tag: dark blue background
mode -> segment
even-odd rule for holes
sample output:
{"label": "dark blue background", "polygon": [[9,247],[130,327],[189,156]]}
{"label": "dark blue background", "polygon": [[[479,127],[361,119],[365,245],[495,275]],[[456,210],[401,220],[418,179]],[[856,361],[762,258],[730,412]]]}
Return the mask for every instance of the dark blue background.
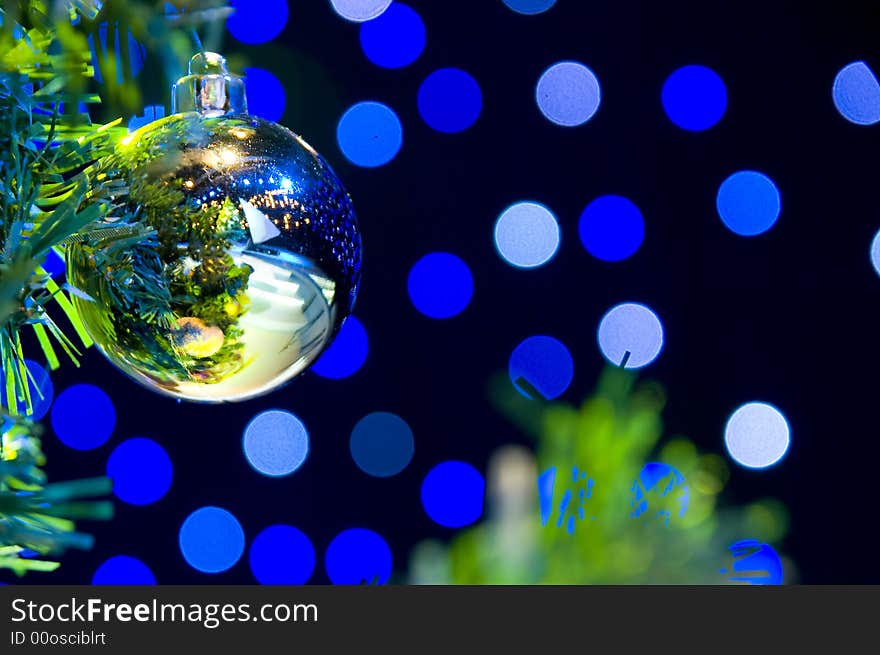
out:
{"label": "dark blue background", "polygon": [[[864,4],[739,0],[735,2],[559,1],[551,11],[535,18],[514,14],[499,0],[408,0],[426,22],[428,46],[416,63],[400,70],[379,69],[360,50],[357,25],[343,22],[323,0],[292,1],[288,27],[274,43],[247,47],[228,40],[227,54],[239,53],[280,77],[287,91],[288,108],[282,122],[302,135],[332,163],[355,199],[365,245],[364,281],[355,313],[368,330],[371,354],[353,378],[333,382],[308,373],[271,396],[237,406],[181,405],[135,386],[90,350],[80,370],[66,364],[53,378],[57,392],[76,382],[94,382],[110,393],[118,412],[117,430],[109,443],[90,453],[70,451],[48,433],[45,445],[53,480],[101,474],[113,445],[130,436],[149,436],[164,445],[174,464],[175,480],[166,498],[144,509],[117,503],[117,517],[108,524],[82,524],[98,538],[93,552],[67,554],[57,574],[28,576],[27,582],[84,583],[108,556],[124,553],[144,559],[161,583],[252,583],[246,559],[219,577],[196,573],[181,558],[176,539],[182,519],[202,505],[221,505],[239,517],[248,539],[272,523],[291,523],[309,534],[318,555],[315,582],[326,582],[321,561],[328,542],[342,529],[359,525],[378,531],[391,545],[397,575],[405,570],[409,548],[427,537],[447,539],[453,532],[433,525],[420,506],[418,489],[424,474],[441,459],[464,459],[482,469],[494,448],[526,438],[489,407],[486,384],[523,338],[546,333],[564,341],[575,358],[575,381],[563,398],[579,403],[604,365],[594,337],[599,319],[610,306],[629,299],[649,303],[663,319],[667,340],[662,356],[646,372],[668,388],[667,434],[686,434],[705,450],[723,453],[722,428],[729,413],[744,401],[766,398],[784,410],[792,426],[792,449],[779,467],[758,473],[735,468],[728,492],[736,502],[774,495],[788,504],[793,528],[782,549],[794,558],[804,583],[878,582],[873,494],[878,454],[876,370],[880,362],[880,283],[869,262],[868,247],[880,223],[878,128],[857,128],[836,113],[830,86],[840,67],[859,58],[880,66],[877,9]],[[241,431],[254,413],[277,406],[295,412],[311,430],[311,453],[304,467],[287,479],[266,479],[248,468],[240,449]],[[564,235],[560,252],[549,265],[533,271],[514,270],[494,253],[491,228],[502,209],[523,198],[544,202],[556,212]],[[420,256],[439,249],[454,252],[469,264],[476,280],[472,304],[462,315],[442,322],[417,314],[406,294],[407,271]],[[624,194],[638,204],[646,219],[646,240],[636,256],[611,265],[589,257],[577,238],[577,219],[589,200],[606,193]],[[335,143],[336,123],[347,107],[370,98],[393,106],[404,126],[404,148],[389,166],[363,170],[347,163]],[[593,121],[578,129],[557,128],[541,116],[533,100],[534,86],[543,69],[565,58],[585,62],[600,78],[604,101]],[[695,62],[714,68],[726,82],[730,104],[721,124],[697,135],[675,127],[663,113],[659,92],[669,72]],[[715,214],[715,194],[722,179],[745,167],[770,174],[782,192],[783,214],[771,232],[755,240],[735,237]],[[367,477],[352,462],[347,443],[352,427],[364,414],[382,409],[404,416],[416,435],[415,459],[401,475],[385,480]],[[475,127],[455,136],[433,132],[420,118],[416,105],[417,88],[428,73],[449,65],[469,71],[482,86],[484,109]],[[144,75],[147,103],[166,100],[164,84]]]}

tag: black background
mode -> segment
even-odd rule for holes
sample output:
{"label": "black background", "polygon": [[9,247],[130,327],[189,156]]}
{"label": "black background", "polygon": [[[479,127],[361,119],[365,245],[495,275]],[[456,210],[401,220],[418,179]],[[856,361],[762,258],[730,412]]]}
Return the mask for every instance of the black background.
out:
{"label": "black background", "polygon": [[[393,72],[373,66],[360,51],[357,26],[341,20],[324,0],[291,0],[289,24],[273,43],[247,47],[228,39],[226,50],[276,74],[285,85],[289,107],[282,122],[301,134],[333,164],[355,198],[365,245],[364,282],[355,312],[369,332],[370,357],[353,378],[333,382],[308,373],[271,396],[236,406],[185,406],[136,387],[91,350],[80,370],[68,365],[52,376],[57,392],[76,382],[94,382],[109,392],[117,407],[117,428],[109,443],[93,452],[73,452],[47,434],[46,448],[52,480],[100,474],[115,443],[134,435],[156,438],[168,451],[176,468],[173,486],[164,500],[142,509],[119,503],[113,522],[84,526],[98,537],[93,552],[67,554],[57,574],[28,576],[26,583],[85,583],[106,557],[125,553],[145,560],[161,584],[253,583],[245,557],[229,572],[213,577],[190,570],[179,553],[176,534],[185,516],[202,505],[225,506],[241,520],[248,539],[274,522],[296,525],[312,538],[319,559],[313,582],[327,582],[321,563],[326,546],[340,530],[354,526],[374,528],[390,543],[399,580],[411,546],[428,537],[449,538],[452,533],[433,524],[421,509],[418,490],[423,474],[442,459],[464,459],[482,469],[494,448],[526,438],[491,409],[485,392],[490,375],[505,368],[511,350],[525,337],[543,333],[562,339],[575,357],[575,381],[564,398],[576,403],[590,391],[603,365],[594,330],[606,309],[625,300],[645,302],[658,312],[666,329],[666,349],[646,373],[668,388],[667,434],[685,434],[706,450],[723,453],[722,428],[732,409],[755,398],[780,406],[792,425],[792,448],[780,466],[760,473],[736,468],[727,491],[734,502],[775,495],[789,505],[793,528],[782,549],[794,559],[803,583],[880,582],[876,561],[875,474],[880,450],[875,372],[880,362],[880,280],[870,266],[869,245],[880,224],[877,157],[880,129],[853,126],[836,113],[830,84],[841,67],[861,58],[880,71],[877,3],[768,1],[684,2],[561,0],[543,16],[519,16],[498,0],[408,0],[426,22],[428,47],[414,65]],[[249,469],[240,450],[241,430],[255,413],[275,406],[292,410],[311,430],[311,454],[303,468],[287,479],[266,479]],[[564,242],[555,260],[537,271],[514,270],[494,254],[493,223],[505,206],[525,198],[546,203],[559,217]],[[419,256],[438,249],[456,253],[469,264],[476,280],[473,302],[461,316],[440,322],[418,315],[406,296],[406,273]],[[589,200],[608,192],[628,196],[646,215],[646,241],[635,256],[617,264],[600,263],[585,252],[577,236],[577,219]],[[347,107],[367,98],[385,102],[399,114],[404,128],[404,148],[393,162],[377,170],[348,165],[335,143],[336,123]],[[672,70],[694,62],[714,68],[726,82],[730,106],[720,125],[702,134],[675,128],[662,111],[659,89]],[[410,423],[416,438],[415,459],[401,475],[383,481],[358,471],[347,450],[350,430],[359,417],[376,410],[397,412]],[[565,58],[584,62],[602,84],[603,104],[592,121],[577,129],[556,128],[539,114],[533,88],[543,69]],[[750,240],[725,229],[713,208],[718,185],[741,168],[760,170],[775,180],[782,194],[782,216],[771,232]],[[418,116],[415,94],[427,73],[448,65],[469,71],[482,86],[484,107],[476,126],[456,136],[433,132]],[[165,84],[144,73],[147,103],[166,100]]]}

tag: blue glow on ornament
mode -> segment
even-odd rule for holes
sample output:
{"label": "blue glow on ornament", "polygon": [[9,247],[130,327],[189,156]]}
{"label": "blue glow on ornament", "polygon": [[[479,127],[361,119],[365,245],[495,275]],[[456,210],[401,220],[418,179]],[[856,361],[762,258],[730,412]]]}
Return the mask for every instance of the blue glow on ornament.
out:
{"label": "blue glow on ornament", "polygon": [[781,198],[779,190],[772,180],[762,173],[754,171],[741,171],[732,175],[723,182],[718,191],[716,204],[719,215],[726,226],[733,232],[742,236],[754,236],[764,233],[776,223],[781,211]]}
{"label": "blue glow on ornament", "polygon": [[690,65],[678,69],[669,76],[663,86],[661,97],[664,110],[671,121],[680,128],[691,131],[704,131],[714,126],[722,119],[727,107],[727,90],[722,78],[710,68],[698,65]]}
{"label": "blue glow on ornament", "polygon": [[767,468],[779,462],[787,453],[790,443],[790,429],[789,424],[783,413],[771,404],[760,402],[751,402],[740,407],[729,417],[724,434],[726,448],[732,459],[744,467],[755,469]]}
{"label": "blue glow on ornament", "polygon": [[[43,366],[32,360],[26,359],[25,366],[29,374],[27,381],[27,387],[29,391],[32,412],[29,416],[32,420],[39,421],[46,415],[53,402],[54,388],[49,373]],[[6,375],[0,370],[0,393],[2,393],[3,405],[6,406]],[[23,416],[27,415],[27,404],[24,398],[19,398],[16,403],[18,415]]]}
{"label": "blue glow on ornament", "polygon": [[128,61],[123,60],[123,55],[119,23],[114,21],[112,33],[112,42],[108,42],[110,31],[107,21],[98,26],[96,43],[95,34],[89,34],[87,40],[90,47],[95,80],[100,84],[105,82],[104,76],[108,73],[111,62],[115,64],[115,85],[122,85],[126,79],[131,79],[137,76],[143,68],[146,58],[146,48],[135,39],[130,30],[124,27],[128,40]]}
{"label": "blue glow on ornament", "polygon": [[159,119],[165,117],[165,109],[163,105],[150,105],[145,107],[142,115],[135,116],[130,119],[127,126],[130,132],[134,131]]}
{"label": "blue glow on ornament", "polygon": [[297,528],[285,525],[274,525],[265,529],[254,538],[249,553],[249,562],[251,570],[256,580],[262,585],[299,585],[307,583],[313,574],[316,562],[315,550],[309,538]]}
{"label": "blue glow on ornament", "polygon": [[545,12],[551,8],[556,4],[556,0],[504,0],[505,5],[517,13],[528,15],[536,15]]}
{"label": "blue glow on ornament", "polygon": [[841,115],[847,120],[855,124],[865,126],[880,123],[880,82],[874,73],[863,60],[844,66],[837,75],[833,84],[832,95],[835,106]]}
{"label": "blue glow on ornament", "polygon": [[535,394],[544,399],[555,399],[564,393],[572,383],[574,372],[574,361],[569,351],[563,343],[553,337],[545,336],[533,336],[522,341],[512,352],[509,362],[509,377],[519,393],[533,399]]}
{"label": "blue glow on ornament", "polygon": [[192,568],[205,573],[218,573],[228,570],[237,563],[244,551],[245,541],[244,533],[238,520],[228,511],[218,507],[208,506],[195,511],[186,518],[181,527],[179,535],[179,546],[184,559]]}
{"label": "blue glow on ornament", "polygon": [[94,573],[91,581],[92,585],[101,586],[124,585],[143,586],[156,585],[156,579],[150,568],[139,559],[123,555],[118,555],[110,558],[103,562]]}
{"label": "blue glow on ornament", "polygon": [[634,482],[632,490],[633,494],[631,501],[632,517],[639,517],[650,511],[652,515],[657,516],[666,524],[674,517],[683,518],[689,506],[689,490],[685,478],[676,468],[661,462],[648,462],[642,469],[638,479]]}
{"label": "blue glow on ornament", "polygon": [[352,376],[362,367],[366,360],[369,348],[367,332],[360,321],[355,316],[349,316],[344,323],[334,340],[311,368],[312,372],[322,377],[332,379],[340,379]]}
{"label": "blue glow on ornament", "polygon": [[632,369],[642,368],[653,362],[661,352],[664,342],[664,331],[660,319],[649,307],[636,303],[624,303],[614,307],[605,314],[600,323],[597,334],[599,346],[603,355],[610,364]]}
{"label": "blue glow on ornament", "polygon": [[243,439],[243,448],[247,460],[256,471],[266,476],[277,477],[289,475],[298,469],[306,460],[309,450],[309,436],[305,425],[293,414],[280,410],[267,410],[254,417],[245,429]]}
{"label": "blue glow on ornament", "polygon": [[332,6],[338,15],[347,20],[354,22],[362,22],[375,19],[382,15],[389,7],[392,3],[392,0],[330,0]]}
{"label": "blue glow on ornament", "polygon": [[739,541],[731,545],[729,549],[733,557],[733,563],[731,569],[721,569],[721,574],[727,574],[727,581],[754,585],[782,585],[784,580],[784,572],[782,562],[779,556],[770,545],[751,539]]}
{"label": "blue glow on ornament", "polygon": [[580,217],[579,232],[582,243],[589,253],[600,260],[612,262],[623,260],[633,255],[639,248],[643,242],[645,231],[643,216],[637,206],[626,198],[615,195],[606,195],[598,198],[589,204]]}
{"label": "blue glow on ornament", "polygon": [[403,130],[400,120],[391,108],[379,102],[365,101],[354,105],[343,114],[337,126],[337,142],[342,153],[353,164],[367,168],[373,168],[383,166],[395,158],[403,145]]}
{"label": "blue glow on ornament", "polygon": [[485,491],[485,483],[482,475],[470,464],[459,461],[446,461],[435,466],[426,476],[421,487],[421,502],[428,516],[436,523],[442,526],[452,528],[460,528],[476,522],[482,516]]}
{"label": "blue glow on ornament", "polygon": [[412,431],[408,424],[398,415],[387,412],[374,412],[362,418],[352,430],[350,441],[350,451],[357,466],[367,474],[377,477],[389,477],[400,473],[410,462],[414,453],[414,439]]}
{"label": "blue glow on ornament", "polygon": [[567,61],[555,64],[547,69],[540,77],[536,89],[536,100],[541,113],[551,122],[564,127],[576,127],[588,122],[598,111],[601,101],[601,91],[598,79],[591,69],[577,62]]}
{"label": "blue glow on ornament", "polygon": [[122,442],[113,451],[108,459],[107,474],[112,480],[114,493],[120,500],[133,505],[148,505],[161,499],[171,487],[173,472],[172,463],[166,451],[157,443],[151,439],[136,437]]}
{"label": "blue glow on ornament", "polygon": [[444,68],[431,73],[423,82],[418,93],[418,105],[419,113],[428,126],[437,131],[445,133],[456,133],[466,130],[476,122],[482,110],[482,94],[479,86],[475,79],[465,71],[453,68]]}
{"label": "blue glow on ornament", "polygon": [[418,311],[431,318],[440,319],[450,318],[462,312],[468,305],[473,295],[473,277],[467,265],[458,257],[448,253],[438,252],[426,255],[416,262],[410,271],[408,278],[408,293],[413,304]]}
{"label": "blue glow on ornament", "polygon": [[227,20],[227,28],[232,36],[240,42],[250,44],[258,44],[267,42],[278,36],[286,26],[289,13],[287,0],[261,0],[257,3],[253,0],[231,0],[229,4],[234,10]]}
{"label": "blue glow on ornament", "polygon": [[554,257],[560,245],[560,229],[555,215],[545,206],[534,202],[520,202],[509,207],[500,215],[495,224],[494,239],[496,249],[500,256],[511,265],[518,268],[534,268],[544,265]]}
{"label": "blue glow on ornament", "polygon": [[395,1],[380,17],[362,24],[360,30],[360,41],[362,49],[367,58],[378,66],[391,69],[402,68],[415,62],[424,50],[426,43],[426,31],[424,23],[418,13],[407,5]]}
{"label": "blue glow on ornament", "polygon": [[57,398],[51,412],[51,423],[58,438],[68,447],[78,450],[90,450],[103,445],[110,437],[115,427],[116,417],[113,402],[103,390],[91,384],[77,384],[65,389]]}
{"label": "blue glow on ornament", "polygon": [[389,546],[381,536],[369,529],[354,528],[341,531],[329,545],[325,554],[325,567],[328,577],[334,585],[386,584],[390,577],[392,569],[392,555]]}
{"label": "blue glow on ornament", "polygon": [[284,87],[274,74],[262,68],[249,67],[244,69],[247,87],[248,112],[269,121],[278,122],[285,112],[286,98]]}

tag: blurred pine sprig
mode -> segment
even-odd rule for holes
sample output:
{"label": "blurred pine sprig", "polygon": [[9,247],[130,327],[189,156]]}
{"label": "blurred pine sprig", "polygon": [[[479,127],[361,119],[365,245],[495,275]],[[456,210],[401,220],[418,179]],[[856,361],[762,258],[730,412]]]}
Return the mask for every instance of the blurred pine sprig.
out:
{"label": "blurred pine sprig", "polygon": [[[730,544],[747,538],[778,545],[789,529],[786,507],[772,498],[740,506],[724,503],[723,492],[729,476],[725,461],[716,454],[700,452],[688,438],[663,439],[662,413],[666,395],[657,383],[638,382],[633,372],[611,366],[602,374],[595,391],[580,405],[529,399],[516,392],[505,374],[494,379],[490,395],[499,412],[534,440],[534,451],[519,446],[502,448],[492,460],[487,477],[488,497],[485,521],[456,535],[449,544],[427,541],[414,550],[409,574],[411,582],[471,584],[724,584],[720,568],[728,562]],[[643,485],[642,472],[647,465],[662,472],[654,485]],[[555,489],[551,489],[542,473],[555,470]],[[539,498],[543,493],[546,505],[540,508]]]}

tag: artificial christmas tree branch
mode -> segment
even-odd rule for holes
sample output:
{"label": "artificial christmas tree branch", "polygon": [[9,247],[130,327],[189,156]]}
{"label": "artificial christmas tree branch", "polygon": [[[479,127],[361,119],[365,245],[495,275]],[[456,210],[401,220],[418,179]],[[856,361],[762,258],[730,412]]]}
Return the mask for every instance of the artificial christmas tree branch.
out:
{"label": "artificial christmas tree branch", "polygon": [[[81,500],[109,494],[111,482],[107,478],[46,485],[39,425],[28,420],[38,389],[25,363],[31,332],[50,369],[57,369],[65,358],[78,366],[78,356],[92,344],[69,297],[82,292],[52,278],[43,265],[50,251],[61,256],[72,241],[94,243],[96,257],[150,237],[149,230],[136,225],[136,216],[113,201],[127,190],[104,170],[104,164],[126,132],[118,120],[105,124],[92,123],[88,109],[102,101],[96,93],[94,61],[88,38],[103,29],[122,30],[122,53],[99,52],[104,81],[101,91],[112,112],[129,113],[140,109],[141,98],[128,57],[128,33],[150,44],[162,44],[166,67],[190,57],[189,37],[179,32],[206,18],[224,18],[227,12],[219,2],[183,2],[183,13],[168,19],[164,2],[6,0],[0,13],[0,369],[3,381],[0,391],[3,424],[0,430],[0,567],[22,573],[28,570],[51,570],[58,565],[35,557],[59,553],[68,547],[89,548],[92,538],[76,531],[70,518],[107,519],[112,513],[110,502]],[[102,49],[99,38],[93,38],[97,51]]]}

